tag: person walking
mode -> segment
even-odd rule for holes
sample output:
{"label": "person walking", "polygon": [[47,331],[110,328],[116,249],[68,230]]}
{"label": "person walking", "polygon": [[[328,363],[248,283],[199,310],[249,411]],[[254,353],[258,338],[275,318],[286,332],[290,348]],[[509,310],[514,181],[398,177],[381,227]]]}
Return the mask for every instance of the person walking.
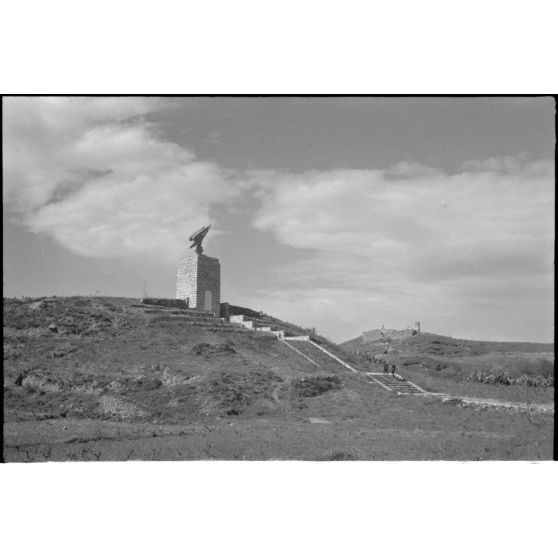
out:
{"label": "person walking", "polygon": [[395,376],[396,366],[394,363],[391,363],[390,368],[391,374],[393,378]]}

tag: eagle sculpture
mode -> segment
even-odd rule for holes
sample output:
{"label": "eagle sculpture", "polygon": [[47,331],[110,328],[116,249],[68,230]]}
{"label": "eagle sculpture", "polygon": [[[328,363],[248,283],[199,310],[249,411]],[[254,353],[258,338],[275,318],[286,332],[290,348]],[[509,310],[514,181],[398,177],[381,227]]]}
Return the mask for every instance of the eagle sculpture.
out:
{"label": "eagle sculpture", "polygon": [[202,242],[204,238],[208,232],[212,225],[207,226],[203,227],[198,230],[189,237],[189,239],[192,243],[190,248],[195,248],[197,254],[203,254]]}

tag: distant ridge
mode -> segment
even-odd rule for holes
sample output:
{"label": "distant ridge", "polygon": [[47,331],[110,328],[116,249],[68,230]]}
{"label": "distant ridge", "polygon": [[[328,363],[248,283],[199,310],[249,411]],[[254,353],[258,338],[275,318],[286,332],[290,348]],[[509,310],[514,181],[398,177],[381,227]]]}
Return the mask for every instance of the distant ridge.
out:
{"label": "distant ridge", "polygon": [[339,344],[345,349],[378,352],[382,352],[388,345],[399,350],[426,354],[455,355],[464,355],[485,354],[491,352],[514,352],[521,353],[554,352],[554,344],[550,343],[481,341],[461,339],[424,332],[414,335],[395,337],[386,336],[372,341],[366,341],[363,335]]}
{"label": "distant ridge", "polygon": [[415,335],[419,333],[417,329],[409,327],[401,330],[393,329],[385,329],[385,328],[369,330],[370,331],[364,331],[361,337],[364,343],[378,341],[384,339],[403,339]]}

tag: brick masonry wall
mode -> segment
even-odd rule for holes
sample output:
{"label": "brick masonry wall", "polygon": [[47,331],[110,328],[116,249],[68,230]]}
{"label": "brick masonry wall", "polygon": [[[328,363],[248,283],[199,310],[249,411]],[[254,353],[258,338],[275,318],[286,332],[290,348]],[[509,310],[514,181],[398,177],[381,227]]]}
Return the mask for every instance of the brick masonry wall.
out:
{"label": "brick masonry wall", "polygon": [[192,309],[195,307],[197,291],[197,256],[187,256],[179,259],[177,266],[176,293],[176,298],[185,300],[189,299],[189,305]]}
{"label": "brick masonry wall", "polygon": [[212,294],[211,309],[219,317],[220,311],[220,263],[218,259],[203,255],[196,254],[182,258],[178,261],[177,270],[176,293],[176,299],[189,299],[190,303],[190,308],[195,308],[199,310],[205,310],[205,292],[210,290]]}

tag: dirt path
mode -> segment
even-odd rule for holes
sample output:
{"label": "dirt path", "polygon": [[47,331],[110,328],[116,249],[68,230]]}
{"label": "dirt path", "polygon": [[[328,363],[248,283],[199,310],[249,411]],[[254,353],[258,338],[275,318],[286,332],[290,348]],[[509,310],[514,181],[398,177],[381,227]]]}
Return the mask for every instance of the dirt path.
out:
{"label": "dirt path", "polygon": [[[501,400],[490,398],[482,398],[467,396],[456,396],[444,393],[437,393],[427,392],[425,393],[416,393],[413,395],[432,397],[438,397],[445,403],[457,405],[464,407],[469,407],[489,409],[496,409],[509,410],[519,412],[526,412],[538,414],[554,414],[554,403],[531,403]],[[381,380],[384,375],[374,369],[374,373],[366,372],[373,379]]]}
{"label": "dirt path", "polygon": [[441,398],[443,402],[464,406],[487,408],[498,408],[516,411],[535,413],[554,414],[554,403],[529,403],[506,401],[491,399],[455,396],[444,394],[426,394],[429,396],[437,396]]}

